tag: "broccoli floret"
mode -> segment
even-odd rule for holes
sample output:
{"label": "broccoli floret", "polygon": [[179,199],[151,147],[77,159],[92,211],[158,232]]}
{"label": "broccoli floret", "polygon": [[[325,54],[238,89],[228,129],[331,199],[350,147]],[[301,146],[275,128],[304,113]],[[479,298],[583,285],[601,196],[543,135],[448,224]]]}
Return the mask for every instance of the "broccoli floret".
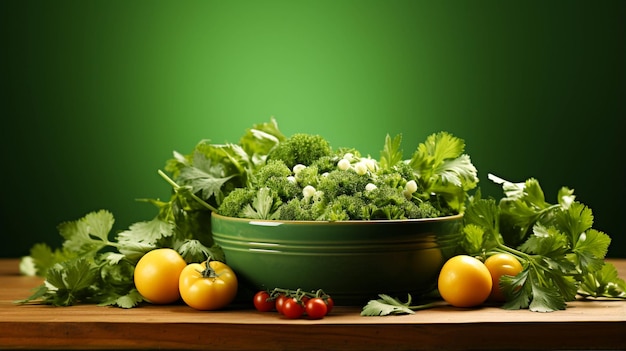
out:
{"label": "broccoli floret", "polygon": [[363,219],[363,212],[362,210],[366,205],[365,201],[361,198],[360,194],[355,195],[341,195],[331,200],[327,206],[325,212],[317,219],[324,220],[334,221],[345,220],[359,220]]}
{"label": "broccoli floret", "polygon": [[416,179],[413,169],[407,164],[403,162],[399,162],[390,169],[386,169],[380,172],[377,182],[379,185],[382,184],[395,188],[401,188],[405,186],[408,181]]}
{"label": "broccoli floret", "polygon": [[312,214],[312,207],[310,202],[302,199],[295,198],[284,204],[280,207],[278,214],[280,220],[313,220],[315,219]]}
{"label": "broccoli floret", "polygon": [[282,160],[290,169],[297,164],[310,165],[319,158],[326,156],[330,156],[332,151],[329,142],[319,135],[314,135],[302,133],[298,133],[293,135],[275,146],[268,154],[268,160]]}
{"label": "broccoli floret", "polygon": [[408,199],[402,188],[397,188],[383,185],[380,187],[363,193],[368,205],[363,208],[363,217],[367,219],[405,219],[432,218],[441,216],[442,212],[437,209],[429,202],[409,197]]}
{"label": "broccoli floret", "polygon": [[218,213],[224,216],[233,217],[242,217],[241,213],[243,208],[247,205],[251,204],[256,196],[256,190],[249,188],[236,188],[227,195],[223,200],[218,209]]}
{"label": "broccoli floret", "polygon": [[300,187],[304,187],[308,185],[315,187],[317,187],[321,176],[318,171],[318,167],[314,165],[313,166],[305,167],[298,171],[298,172],[295,176],[295,178]]}
{"label": "broccoli floret", "polygon": [[322,191],[325,197],[332,199],[342,195],[352,195],[364,191],[365,187],[370,181],[369,177],[355,173],[353,170],[339,170],[337,169],[330,172],[325,176],[321,178],[317,190]]}
{"label": "broccoli floret", "polygon": [[292,170],[288,168],[284,162],[280,160],[270,160],[255,173],[254,176],[253,187],[259,189],[263,187],[268,187],[274,191],[282,201],[287,201],[297,196],[301,193],[301,189],[295,181],[291,181],[289,178],[292,174]]}
{"label": "broccoli floret", "polygon": [[340,157],[334,155],[330,155],[321,157],[310,165],[316,167],[319,174],[321,174],[329,172],[336,169],[337,167],[337,163],[340,158]]}
{"label": "broccoli floret", "polygon": [[292,175],[292,171],[283,161],[279,160],[269,160],[266,164],[261,167],[255,172],[254,177],[254,183],[258,185],[266,184],[267,180],[273,177],[285,178]]}

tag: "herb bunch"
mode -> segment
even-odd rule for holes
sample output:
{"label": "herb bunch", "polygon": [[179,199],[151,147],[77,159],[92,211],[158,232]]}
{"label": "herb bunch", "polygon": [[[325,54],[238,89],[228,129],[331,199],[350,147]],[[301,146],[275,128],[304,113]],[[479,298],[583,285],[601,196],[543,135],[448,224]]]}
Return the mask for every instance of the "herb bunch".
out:
{"label": "herb bunch", "polygon": [[488,178],[502,186],[504,196],[498,203],[493,199],[482,199],[479,191],[471,199],[464,217],[464,240],[461,246],[465,252],[483,259],[498,252],[504,252],[514,256],[523,264],[523,270],[515,277],[503,276],[500,282],[508,301],[502,307],[508,309],[528,309],[538,312],[548,312],[566,309],[566,303],[580,297],[626,299],[626,286],[611,263],[605,262],[605,256],[611,241],[609,235],[593,228],[594,218],[591,209],[577,200],[572,189],[563,186],[558,192],[556,204],[547,202],[537,179],[531,178],[522,183],[513,183],[490,174]]}
{"label": "herb bunch", "polygon": [[[555,203],[548,203],[537,179],[531,178],[521,183],[512,183],[489,173],[488,179],[502,186],[504,196],[498,201],[493,198],[482,198],[479,189],[470,197],[464,216],[463,239],[458,253],[472,255],[484,261],[488,257],[497,253],[509,253],[522,262],[523,270],[516,276],[502,276],[500,283],[507,301],[501,307],[508,310],[527,309],[534,312],[551,312],[566,309],[567,303],[578,298],[589,299],[626,299],[626,283],[618,276],[616,268],[604,259],[611,241],[607,234],[593,228],[594,217],[590,208],[577,200],[573,190],[566,187],[559,189]],[[379,299],[372,300],[361,310],[363,316],[376,316],[412,313],[417,310],[441,306],[441,300],[411,306],[411,295],[406,303],[396,298],[381,294]],[[436,290],[432,295],[438,296]]]}

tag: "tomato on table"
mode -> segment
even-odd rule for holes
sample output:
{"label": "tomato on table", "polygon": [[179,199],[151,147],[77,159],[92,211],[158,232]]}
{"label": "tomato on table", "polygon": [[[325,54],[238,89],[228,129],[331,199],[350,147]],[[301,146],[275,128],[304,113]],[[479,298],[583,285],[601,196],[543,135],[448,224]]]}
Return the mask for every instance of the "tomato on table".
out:
{"label": "tomato on table", "polygon": [[445,262],[440,272],[438,279],[438,287],[441,297],[450,304],[456,307],[472,307],[477,306],[485,302],[491,293],[492,285],[492,280],[490,272],[484,264],[476,258],[466,255],[459,255],[451,258]]}
{"label": "tomato on table", "polygon": [[215,310],[223,308],[232,302],[236,296],[238,287],[238,280],[233,270],[223,262],[209,260],[201,263],[192,263],[186,266],[180,274],[179,285],[180,294],[184,302],[189,306],[198,310]]}
{"label": "tomato on table", "polygon": [[305,310],[304,306],[300,300],[294,297],[288,297],[284,302],[282,308],[282,315],[289,319],[295,319],[299,318],[304,315]]}
{"label": "tomato on table", "polygon": [[500,278],[504,275],[511,276],[515,276],[521,272],[523,268],[519,260],[511,254],[503,253],[497,253],[487,258],[484,264],[488,269],[492,278],[492,288],[489,299],[493,301],[499,301],[501,302],[506,300],[503,292],[499,284],[500,282]]}
{"label": "tomato on table", "polygon": [[315,297],[308,300],[305,304],[305,311],[309,319],[320,319],[327,315],[328,311],[328,306],[325,300],[319,297]]}
{"label": "tomato on table", "polygon": [[269,292],[263,290],[256,293],[253,298],[253,303],[256,309],[261,312],[267,312],[271,311],[275,309],[275,300],[271,296]]}
{"label": "tomato on table", "polygon": [[142,256],[136,265],[134,270],[133,277],[135,285],[138,291],[145,299],[154,304],[166,304],[173,303],[180,299],[179,286],[179,278],[180,274],[187,264],[179,253],[175,250],[168,248],[160,248],[148,252]]}

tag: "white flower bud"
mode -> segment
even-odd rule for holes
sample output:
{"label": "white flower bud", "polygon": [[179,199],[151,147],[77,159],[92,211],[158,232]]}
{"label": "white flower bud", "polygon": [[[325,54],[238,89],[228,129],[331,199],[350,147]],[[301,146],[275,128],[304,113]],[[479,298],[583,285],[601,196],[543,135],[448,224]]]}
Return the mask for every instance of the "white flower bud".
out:
{"label": "white flower bud", "polygon": [[306,168],[306,166],[301,164],[296,164],[293,168],[293,173],[296,175],[298,175],[300,172],[301,171]]}
{"label": "white flower bud", "polygon": [[355,172],[359,175],[364,175],[367,173],[368,169],[366,164],[364,163],[366,162],[359,162],[354,165]]}
{"label": "white flower bud", "polygon": [[405,190],[411,194],[417,191],[417,185],[415,181],[416,180],[411,180],[405,184]]}
{"label": "white flower bud", "polygon": [[316,194],[316,190],[313,186],[309,185],[308,185],[304,187],[302,191],[304,197],[307,198],[314,196]]}
{"label": "white flower bud", "polygon": [[339,161],[337,165],[338,169],[345,171],[349,169],[351,165],[350,161],[344,158]]}
{"label": "white flower bud", "polygon": [[371,191],[377,188],[377,186],[376,185],[372,183],[368,183],[365,187],[366,192],[367,191]]}
{"label": "white flower bud", "polygon": [[377,163],[376,160],[368,158],[365,158],[361,160],[364,161],[368,169],[372,172],[376,171],[377,167]]}

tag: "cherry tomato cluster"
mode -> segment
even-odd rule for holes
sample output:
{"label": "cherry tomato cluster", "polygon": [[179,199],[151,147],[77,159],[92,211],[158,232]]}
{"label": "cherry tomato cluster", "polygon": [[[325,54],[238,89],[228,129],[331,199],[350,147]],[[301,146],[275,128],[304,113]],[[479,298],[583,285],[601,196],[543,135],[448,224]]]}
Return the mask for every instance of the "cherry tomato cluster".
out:
{"label": "cherry tomato cluster", "polygon": [[304,317],[311,319],[321,319],[330,313],[334,306],[334,302],[332,297],[320,290],[312,292],[305,292],[300,289],[294,290],[276,288],[271,291],[263,290],[257,292],[253,298],[253,302],[256,309],[261,312],[267,312],[276,311],[281,315],[288,319],[296,319]]}

